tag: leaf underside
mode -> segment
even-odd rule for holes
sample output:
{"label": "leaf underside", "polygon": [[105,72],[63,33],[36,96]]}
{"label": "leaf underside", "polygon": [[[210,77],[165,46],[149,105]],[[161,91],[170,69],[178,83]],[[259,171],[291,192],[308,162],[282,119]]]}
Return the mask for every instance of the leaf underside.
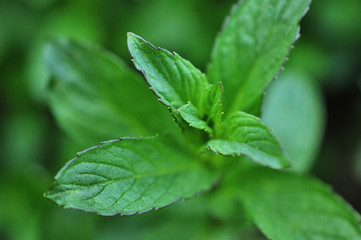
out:
{"label": "leaf underside", "polygon": [[127,138],[105,142],[101,146],[94,147],[79,153],[78,157],[69,162],[56,176],[56,181],[46,193],[46,197],[67,208],[74,208],[97,213],[101,215],[112,215],[116,214],[127,215],[146,212],[152,209],[157,209],[173,203],[181,199],[189,198],[200,192],[208,190],[212,185],[217,177],[212,174],[192,157],[170,145],[165,144],[165,140],[159,137],[149,137],[144,139]]}

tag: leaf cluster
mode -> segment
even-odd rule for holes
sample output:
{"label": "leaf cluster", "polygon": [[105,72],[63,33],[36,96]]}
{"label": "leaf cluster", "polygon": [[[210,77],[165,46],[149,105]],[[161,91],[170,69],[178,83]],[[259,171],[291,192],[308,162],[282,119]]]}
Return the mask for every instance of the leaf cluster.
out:
{"label": "leaf cluster", "polygon": [[216,194],[228,194],[244,207],[250,218],[267,237],[274,239],[306,239],[315,237],[319,239],[356,239],[361,236],[358,215],[322,183],[312,178],[278,171],[291,166],[291,160],[271,130],[259,117],[264,90],[280,71],[292,45],[299,35],[299,21],[308,8],[311,0],[289,1],[264,0],[260,1],[244,0],[234,7],[215,43],[210,64],[205,74],[176,53],[155,46],[133,33],[128,33],[128,48],[135,66],[143,75],[149,87],[116,56],[95,46],[62,39],[50,42],[46,49],[45,59],[52,76],[49,92],[50,105],[60,126],[71,136],[86,145],[107,139],[111,139],[81,152],[56,175],[56,181],[44,195],[61,206],[95,212],[101,215],[130,215],[164,207],[182,199],[188,199],[217,185]]}

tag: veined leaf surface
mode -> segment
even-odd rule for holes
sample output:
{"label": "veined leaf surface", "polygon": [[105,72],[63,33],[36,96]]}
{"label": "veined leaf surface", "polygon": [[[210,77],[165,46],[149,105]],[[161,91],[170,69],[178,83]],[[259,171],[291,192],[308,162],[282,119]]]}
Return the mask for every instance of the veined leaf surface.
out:
{"label": "veined leaf surface", "polygon": [[266,125],[258,118],[252,115],[238,111],[230,115],[223,124],[223,132],[219,139],[210,140],[207,144],[212,151],[224,155],[245,155],[257,163],[277,169],[282,168],[289,167],[290,165],[288,157],[286,153],[279,144],[277,140]]}
{"label": "veined leaf surface", "polygon": [[67,208],[73,208],[96,212],[101,215],[112,215],[116,214],[129,215],[146,212],[150,210],[163,207],[185,198],[189,198],[200,192],[208,190],[216,180],[217,175],[210,172],[196,159],[185,152],[175,148],[169,143],[170,139],[163,140],[159,137],[150,137],[141,139],[129,138],[105,142],[99,146],[91,148],[79,153],[78,157],[69,162],[57,175],[55,182],[44,196]]}
{"label": "veined leaf surface", "polygon": [[185,124],[177,111],[178,108],[186,104],[190,101],[197,109],[200,108],[203,91],[209,86],[206,76],[189,62],[181,57],[176,53],[172,53],[164,49],[155,47],[148,42],[133,33],[128,33],[128,47],[133,59],[136,68],[143,73],[148,83],[154,92],[165,105],[169,107],[177,122],[182,126],[187,125]]}
{"label": "veined leaf surface", "polygon": [[298,36],[299,28],[298,23],[307,10],[311,0],[300,0],[296,1],[284,0],[244,0],[234,7],[231,15],[226,21],[222,32],[216,40],[213,51],[212,60],[207,73],[210,82],[222,82],[225,88],[224,105],[225,112],[229,114],[234,111],[239,110],[247,112],[250,109],[255,112],[254,106],[262,95],[264,89],[276,75],[285,61],[292,44]]}
{"label": "veined leaf surface", "polygon": [[221,82],[216,82],[211,85],[206,89],[204,94],[203,95],[203,102],[202,100],[203,105],[202,110],[203,108],[203,113],[201,113],[207,116],[206,122],[211,125],[212,125],[214,130],[217,131],[220,126],[221,125],[223,112],[222,111],[223,86]]}

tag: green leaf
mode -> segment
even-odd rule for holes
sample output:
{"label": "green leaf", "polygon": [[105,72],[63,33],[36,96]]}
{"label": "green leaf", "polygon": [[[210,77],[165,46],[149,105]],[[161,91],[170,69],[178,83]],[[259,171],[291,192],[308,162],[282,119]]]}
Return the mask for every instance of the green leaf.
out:
{"label": "green leaf", "polygon": [[271,132],[271,130],[258,118],[252,115],[238,111],[230,115],[223,124],[223,132],[219,139],[210,140],[207,144],[210,150],[216,153],[219,153],[223,155],[245,155],[257,163],[277,169],[282,168],[289,167],[290,165],[288,157],[286,153],[279,144],[277,140]]}
{"label": "green leaf", "polygon": [[189,126],[193,127],[197,129],[204,130],[209,133],[212,134],[213,130],[208,126],[207,122],[203,120],[198,111],[193,105],[193,104],[189,102],[188,104],[184,105],[178,109],[178,111],[181,116],[189,125]]}
{"label": "green leaf", "polygon": [[262,118],[265,123],[271,127],[283,146],[289,154],[292,161],[292,171],[306,172],[311,168],[313,163],[317,156],[322,139],[324,128],[324,108],[321,95],[317,85],[305,76],[298,72],[286,71],[280,77],[277,81],[272,82],[266,92],[262,108]]}
{"label": "green leaf", "polygon": [[223,113],[222,110],[222,104],[223,88],[222,83],[218,82],[213,84],[212,84],[205,89],[202,95],[201,105],[198,110],[191,102],[179,108],[178,111],[183,119],[192,127],[208,132],[212,137],[214,128],[217,131],[220,127]]}
{"label": "green leaf", "polygon": [[177,109],[191,101],[198,110],[200,108],[203,90],[207,88],[209,84],[205,75],[195,67],[188,61],[182,58],[175,52],[172,53],[164,49],[155,47],[140,37],[132,33],[128,33],[128,47],[133,59],[134,64],[137,69],[143,73],[148,83],[161,102],[170,108],[172,114],[181,126],[186,126],[179,114]]}
{"label": "green leaf", "polygon": [[345,202],[331,191],[330,187],[315,179],[283,172],[268,170],[270,169],[255,169],[246,171],[240,177],[236,187],[239,197],[257,225],[266,236],[271,239],[284,240],[294,240],[315,239],[319,240],[342,239],[361,239],[360,216]]}
{"label": "green leaf", "polygon": [[222,109],[223,87],[222,83],[220,82],[216,82],[208,87],[203,95],[203,99],[202,104],[203,114],[205,114],[207,118],[206,122],[213,126],[216,131],[217,131],[220,126],[223,114]]}
{"label": "green leaf", "polygon": [[222,32],[216,40],[213,51],[212,59],[207,75],[209,78],[210,82],[222,82],[226,91],[224,102],[225,111],[230,113],[234,111],[239,110],[247,112],[250,109],[254,109],[253,105],[257,103],[262,95],[263,90],[275,76],[280,69],[286,58],[290,50],[291,45],[298,37],[299,28],[298,23],[307,10],[311,0],[301,0],[297,1],[281,0],[243,0],[234,8],[231,15],[226,21]]}
{"label": "green leaf", "polygon": [[216,179],[216,174],[212,174],[191,156],[182,150],[173,148],[171,144],[167,145],[170,139],[163,139],[159,137],[151,137],[143,139],[127,138],[105,142],[101,145],[86,150],[78,154],[78,157],[69,162],[57,175],[55,182],[44,196],[67,208],[75,208],[87,211],[96,212],[101,215],[112,215],[116,214],[129,215],[146,212],[152,209],[157,209],[173,203],[181,199],[193,197],[197,193],[208,190]]}
{"label": "green leaf", "polygon": [[45,60],[48,68],[53,76],[49,92],[50,106],[60,126],[73,138],[87,146],[96,144],[106,139],[115,138],[126,135],[133,136],[152,135],[156,133],[170,129],[173,124],[166,109],[164,109],[153,99],[153,95],[144,82],[131,71],[127,67],[120,59],[108,52],[93,45],[65,39],[50,41],[45,50]]}

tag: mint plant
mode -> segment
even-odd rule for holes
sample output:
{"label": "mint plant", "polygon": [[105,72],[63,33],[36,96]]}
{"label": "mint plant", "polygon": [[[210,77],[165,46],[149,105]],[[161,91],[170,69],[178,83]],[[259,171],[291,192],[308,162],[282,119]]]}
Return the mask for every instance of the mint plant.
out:
{"label": "mint plant", "polygon": [[[267,237],[274,239],[360,239],[359,215],[323,183],[313,178],[279,170],[290,167],[292,162],[267,125],[259,118],[263,92],[282,67],[293,43],[299,36],[299,21],[309,7],[310,0],[291,1],[285,0],[244,0],[234,7],[215,43],[211,61],[205,74],[175,52],[156,47],[133,33],[128,33],[128,48],[135,66],[143,75],[151,90],[147,89],[143,80],[114,55],[90,44],[61,39],[50,42],[45,51],[45,58],[48,68],[53,76],[49,92],[50,105],[61,127],[72,137],[85,145],[101,140],[116,138],[82,151],[57,174],[54,183],[44,195],[65,208],[75,208],[107,216],[118,214],[131,215],[165,207],[182,199],[188,199],[206,191],[233,199],[243,205],[250,218]],[[157,103],[156,96],[161,103]]]}

